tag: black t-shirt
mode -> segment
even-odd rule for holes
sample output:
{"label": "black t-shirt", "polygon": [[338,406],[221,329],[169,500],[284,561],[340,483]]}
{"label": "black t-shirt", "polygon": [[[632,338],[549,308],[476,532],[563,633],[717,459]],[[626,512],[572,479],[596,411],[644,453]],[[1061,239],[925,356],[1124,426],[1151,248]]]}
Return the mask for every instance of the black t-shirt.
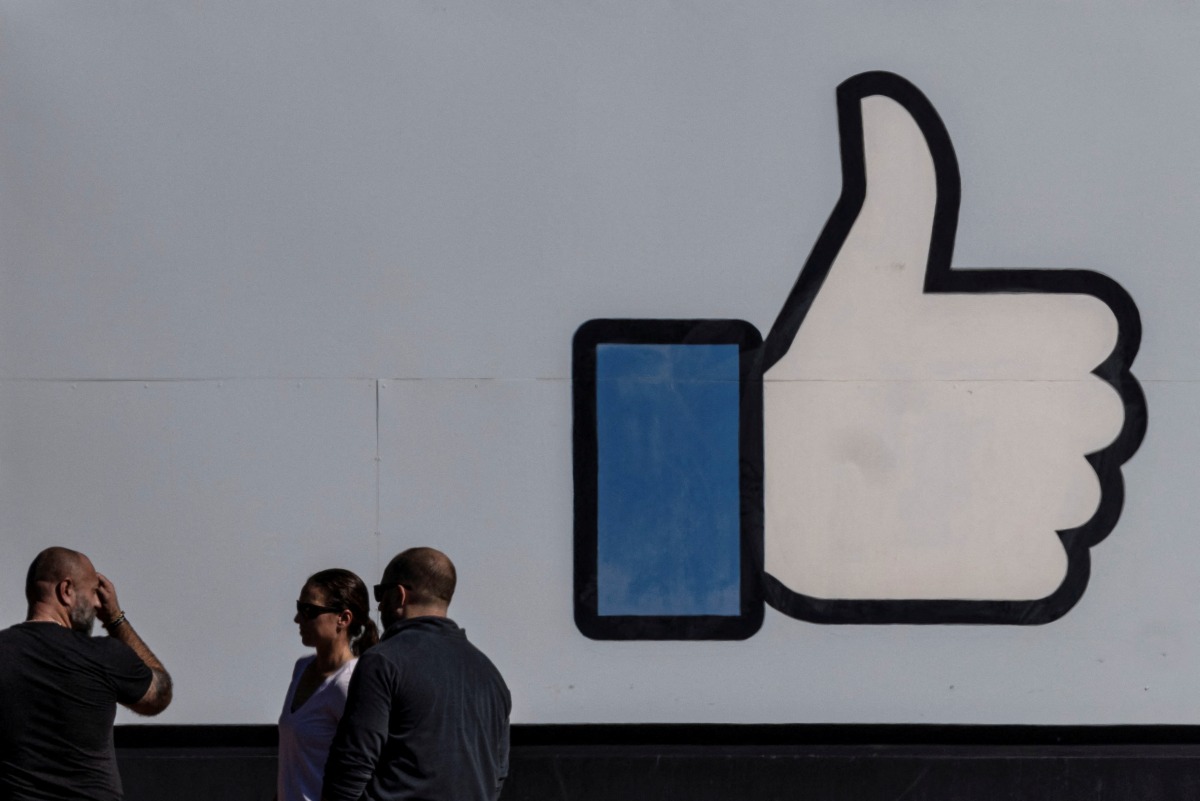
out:
{"label": "black t-shirt", "polygon": [[38,801],[64,799],[94,799],[98,801],[117,801],[123,795],[111,736],[117,703],[131,704],[143,697],[151,683],[151,672],[130,647],[112,638],[89,636],[52,623],[28,622],[0,631],[0,801]]}

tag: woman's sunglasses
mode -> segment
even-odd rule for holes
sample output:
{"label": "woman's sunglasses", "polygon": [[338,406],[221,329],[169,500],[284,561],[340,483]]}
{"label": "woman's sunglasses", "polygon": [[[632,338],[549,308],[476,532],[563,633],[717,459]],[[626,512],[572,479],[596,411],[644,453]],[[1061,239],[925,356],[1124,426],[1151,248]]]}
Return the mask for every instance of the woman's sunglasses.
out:
{"label": "woman's sunglasses", "polygon": [[314,604],[297,601],[296,604],[297,613],[307,620],[313,620],[323,613],[339,613],[343,610],[335,608],[319,606]]}

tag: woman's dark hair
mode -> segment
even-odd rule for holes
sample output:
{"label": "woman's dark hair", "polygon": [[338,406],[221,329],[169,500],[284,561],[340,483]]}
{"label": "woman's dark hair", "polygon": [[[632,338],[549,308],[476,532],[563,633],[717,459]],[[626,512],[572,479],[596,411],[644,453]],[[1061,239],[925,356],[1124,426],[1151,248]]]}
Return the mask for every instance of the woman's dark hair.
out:
{"label": "woman's dark hair", "polygon": [[378,642],[379,638],[376,625],[369,616],[369,595],[366,585],[359,576],[348,570],[336,568],[320,571],[307,578],[306,585],[319,589],[324,593],[326,606],[351,611],[352,621],[349,628],[350,644],[353,654],[358,656]]}

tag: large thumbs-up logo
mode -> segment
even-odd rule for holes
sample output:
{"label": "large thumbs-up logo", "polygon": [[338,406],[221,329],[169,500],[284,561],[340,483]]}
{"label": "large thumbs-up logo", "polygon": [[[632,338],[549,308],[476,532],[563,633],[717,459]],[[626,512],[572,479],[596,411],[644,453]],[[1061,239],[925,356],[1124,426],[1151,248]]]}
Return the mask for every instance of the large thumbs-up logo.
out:
{"label": "large thumbs-up logo", "polygon": [[[752,334],[735,338],[750,369],[725,371],[740,380],[735,419],[740,420],[741,606],[726,604],[728,617],[755,618],[747,598],[759,598],[792,617],[827,623],[1045,623],[1066,613],[1081,597],[1088,582],[1090,550],[1115,527],[1124,497],[1120,466],[1135,452],[1146,430],[1146,401],[1129,370],[1140,342],[1140,317],[1128,293],[1105,275],[1079,269],[952,269],[961,180],[949,135],[929,101],[912,84],[890,73],[867,73],[848,80],[838,90],[843,192],[761,348]],[[646,332],[691,325],[710,332],[720,321],[606,321],[587,322],[576,336],[576,620],[588,636],[627,638],[750,636],[757,619],[730,634],[688,623],[689,604],[645,612],[655,625],[640,625],[637,605],[654,596],[652,585],[674,598],[699,580],[676,570],[645,577],[596,553],[605,549],[590,518],[622,504],[632,483],[593,481],[607,470],[595,422],[623,407],[581,404],[581,394],[622,391],[619,374],[595,375],[595,354],[660,341]],[[625,510],[616,535],[623,543],[657,542],[668,551],[712,534],[693,518]],[[720,386],[713,374],[689,384],[680,374],[659,370],[673,404],[661,405],[660,419],[626,432],[625,446],[675,418],[694,419],[684,399],[694,386]],[[617,578],[626,604],[605,623],[603,584]],[[714,471],[712,459],[692,460],[682,451],[671,467],[685,477]],[[677,330],[659,348],[715,348],[712,338],[689,339]],[[660,474],[671,455],[637,460]],[[692,502],[658,497],[637,509]],[[720,608],[703,608],[695,619],[720,620]],[[640,587],[640,600],[629,601],[629,586]],[[707,573],[698,582],[711,592]]]}
{"label": "large thumbs-up logo", "polygon": [[835,622],[1045,622],[1064,614],[1081,596],[1088,577],[1089,549],[1113,529],[1123,501],[1120,466],[1138,448],[1145,429],[1145,401],[1129,370],[1141,337],[1138,313],[1128,294],[1104,275],[1078,270],[950,269],[960,195],[959,171],[948,133],[929,102],[912,85],[894,75],[870,72],[845,82],[838,94],[844,184],[841,198],[763,346],[764,440],[764,592],[769,604],[798,618]]}

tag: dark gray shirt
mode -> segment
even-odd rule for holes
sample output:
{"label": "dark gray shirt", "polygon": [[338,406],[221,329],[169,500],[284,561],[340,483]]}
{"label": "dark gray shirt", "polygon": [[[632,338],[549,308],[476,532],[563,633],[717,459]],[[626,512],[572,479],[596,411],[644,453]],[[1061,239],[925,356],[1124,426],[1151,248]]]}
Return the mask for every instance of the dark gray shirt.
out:
{"label": "dark gray shirt", "polygon": [[448,618],[421,617],[392,624],[378,645],[363,654],[351,679],[346,706],[326,764],[323,793],[326,801],[408,801],[420,799],[455,801],[496,801],[508,770],[510,693],[497,669],[483,653],[468,642],[462,629]]}

